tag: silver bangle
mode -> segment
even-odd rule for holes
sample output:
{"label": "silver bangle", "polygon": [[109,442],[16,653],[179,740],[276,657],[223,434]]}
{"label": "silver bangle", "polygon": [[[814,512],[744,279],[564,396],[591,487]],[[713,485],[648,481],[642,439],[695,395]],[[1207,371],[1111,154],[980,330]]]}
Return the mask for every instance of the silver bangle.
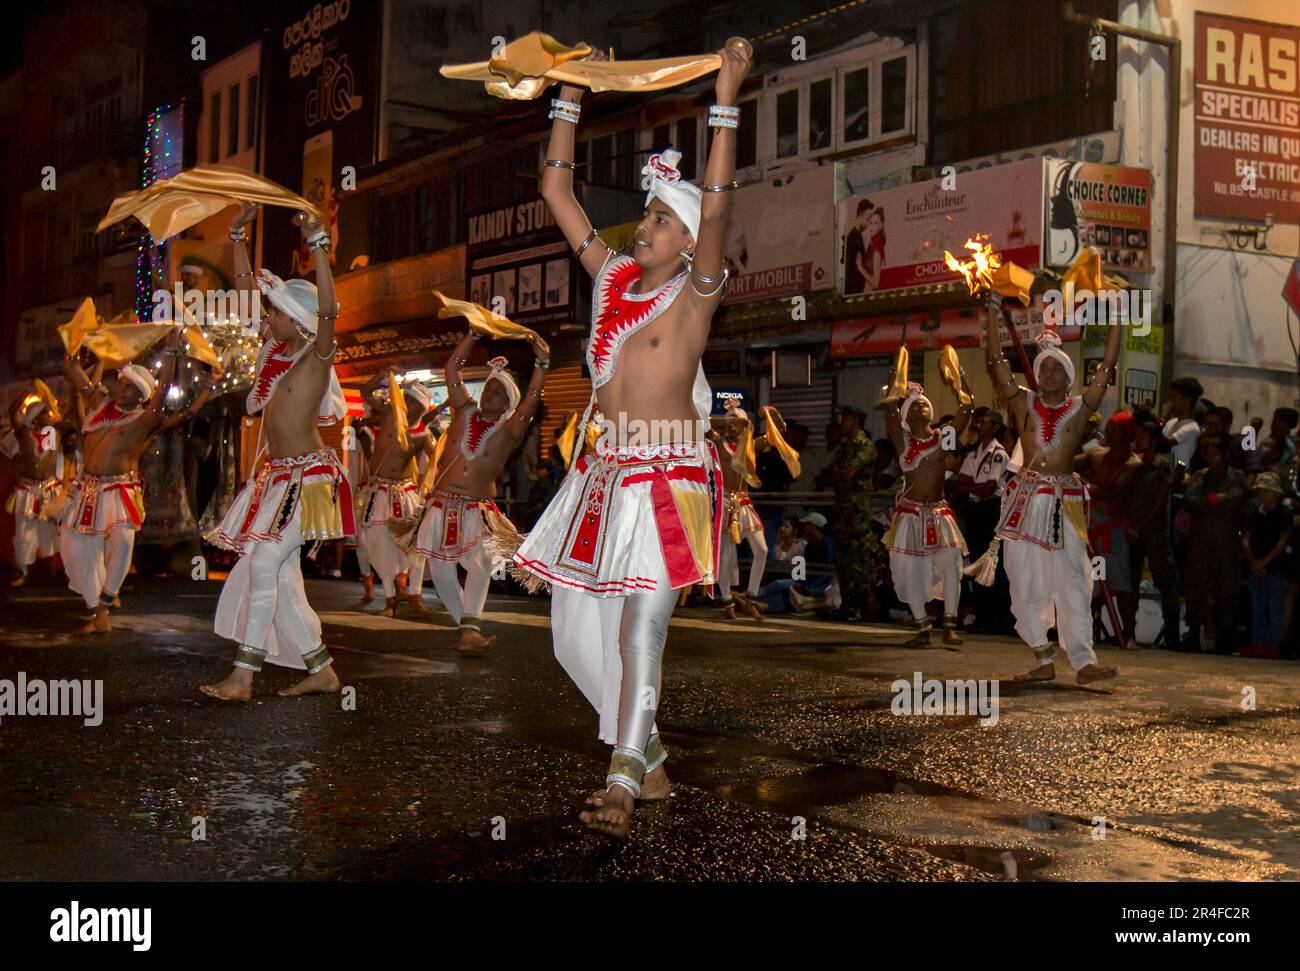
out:
{"label": "silver bangle", "polygon": [[561,159],[545,159],[543,165],[571,170],[576,170],[576,165],[574,162]]}
{"label": "silver bangle", "polygon": [[702,274],[692,266],[691,272],[695,278],[700,282],[707,285],[714,284],[727,277],[728,268],[724,267],[719,274],[710,276]]}
{"label": "silver bangle", "polygon": [[547,119],[565,121],[576,125],[579,120],[579,116],[575,113],[569,112],[563,109],[555,108],[548,112]]}
{"label": "silver bangle", "polygon": [[739,188],[739,183],[734,180],[728,183],[716,185],[704,185],[700,186],[701,192],[720,192],[731,191]]}
{"label": "silver bangle", "polygon": [[551,103],[552,107],[570,110],[575,113],[580,113],[581,109],[580,103],[556,97],[551,99]]}
{"label": "silver bangle", "polygon": [[737,118],[730,118],[722,116],[711,115],[708,119],[707,123],[708,127],[725,128],[734,130],[739,128],[739,122]]}
{"label": "silver bangle", "polygon": [[332,359],[337,351],[337,340],[333,340],[331,351],[326,355],[321,355],[317,352],[313,350],[313,352],[319,360],[328,360]]}
{"label": "silver bangle", "polygon": [[247,242],[247,232],[245,227],[241,226],[237,230],[232,228],[229,232],[230,239],[234,242],[239,243]]}
{"label": "silver bangle", "polygon": [[710,298],[716,296],[725,288],[729,274],[729,270],[725,268],[722,273],[722,278],[717,284],[713,291],[706,293],[702,292],[695,284],[695,274],[691,273],[690,284],[693,290],[701,297]]}
{"label": "silver bangle", "polygon": [[575,257],[580,258],[589,245],[598,238],[598,232],[593,228],[589,234],[575,251]]}

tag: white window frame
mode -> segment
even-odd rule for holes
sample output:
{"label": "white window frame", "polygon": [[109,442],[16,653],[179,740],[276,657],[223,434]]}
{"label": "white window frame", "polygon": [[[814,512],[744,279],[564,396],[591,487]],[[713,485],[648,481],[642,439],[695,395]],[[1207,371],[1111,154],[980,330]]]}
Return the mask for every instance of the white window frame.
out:
{"label": "white window frame", "polygon": [[[882,142],[917,134],[918,49],[916,43],[907,43],[897,38],[874,38],[809,62],[768,75],[766,85],[760,93],[757,177],[762,177],[807,166],[808,162],[822,157],[867,150]],[[844,95],[846,74],[865,68],[869,71],[868,81],[873,98],[868,118],[867,138],[846,141],[844,137]],[[889,132],[881,132],[883,63],[903,58],[906,63],[905,128]],[[809,149],[811,98],[811,85],[828,77],[832,78],[832,122],[834,133],[831,146],[814,152]],[[799,89],[799,149],[795,156],[777,159],[776,101],[777,97],[793,89]]]}

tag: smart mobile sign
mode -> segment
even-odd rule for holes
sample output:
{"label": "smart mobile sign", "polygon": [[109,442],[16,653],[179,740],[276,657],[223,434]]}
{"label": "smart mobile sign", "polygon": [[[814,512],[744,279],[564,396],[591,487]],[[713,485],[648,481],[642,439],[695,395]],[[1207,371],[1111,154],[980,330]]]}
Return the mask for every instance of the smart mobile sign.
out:
{"label": "smart mobile sign", "polygon": [[1195,33],[1195,216],[1261,222],[1269,213],[1278,223],[1300,223],[1300,27],[1197,13]]}

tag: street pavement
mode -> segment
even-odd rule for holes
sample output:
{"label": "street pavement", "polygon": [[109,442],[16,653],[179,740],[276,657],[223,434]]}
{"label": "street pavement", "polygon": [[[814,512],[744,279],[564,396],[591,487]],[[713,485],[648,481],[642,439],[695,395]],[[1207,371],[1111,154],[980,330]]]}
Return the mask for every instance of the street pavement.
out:
{"label": "street pavement", "polygon": [[75,717],[8,716],[0,726],[0,880],[29,880],[994,881],[1017,880],[1296,880],[1300,873],[1300,664],[1289,662],[1102,649],[1102,662],[1120,665],[1120,679],[1083,690],[1060,662],[1053,685],[1000,685],[996,724],[982,725],[978,714],[897,715],[895,679],[999,679],[1026,669],[1031,655],[1010,638],[968,638],[961,650],[903,648],[904,629],[796,619],[723,621],[715,610],[682,609],[673,617],[658,721],[670,753],[671,801],[637,810],[631,842],[620,847],[586,831],[576,818],[585,794],[600,786],[608,760],[591,709],[551,656],[547,599],[493,594],[488,627],[500,640],[485,658],[462,658],[451,648],[455,633],[427,587],[431,619],[381,617],[382,597],[361,609],[358,582],[308,580],[342,682],[356,692],[352,711],[339,696],[278,699],[297,673],[267,665],[251,705],[222,705],[196,689],[226,674],[233,648],[210,631],[219,582],[130,577],[110,636],[70,637],[87,615],[79,599],[51,580],[1,594],[0,679],[102,679],[103,723],[91,728]]}

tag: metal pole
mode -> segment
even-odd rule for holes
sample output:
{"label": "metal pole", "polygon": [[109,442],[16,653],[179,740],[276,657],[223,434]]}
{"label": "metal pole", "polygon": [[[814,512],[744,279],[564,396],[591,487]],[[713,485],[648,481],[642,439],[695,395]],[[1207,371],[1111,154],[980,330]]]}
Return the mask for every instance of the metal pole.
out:
{"label": "metal pole", "polygon": [[1104,31],[1165,47],[1168,51],[1168,69],[1166,78],[1167,126],[1165,205],[1165,251],[1163,313],[1164,337],[1162,351],[1162,393],[1172,380],[1175,329],[1174,298],[1176,282],[1177,213],[1176,202],[1179,166],[1181,55],[1181,42],[1178,38],[1079,13],[1069,0],[1062,5],[1065,23],[1090,27],[1095,33]]}

